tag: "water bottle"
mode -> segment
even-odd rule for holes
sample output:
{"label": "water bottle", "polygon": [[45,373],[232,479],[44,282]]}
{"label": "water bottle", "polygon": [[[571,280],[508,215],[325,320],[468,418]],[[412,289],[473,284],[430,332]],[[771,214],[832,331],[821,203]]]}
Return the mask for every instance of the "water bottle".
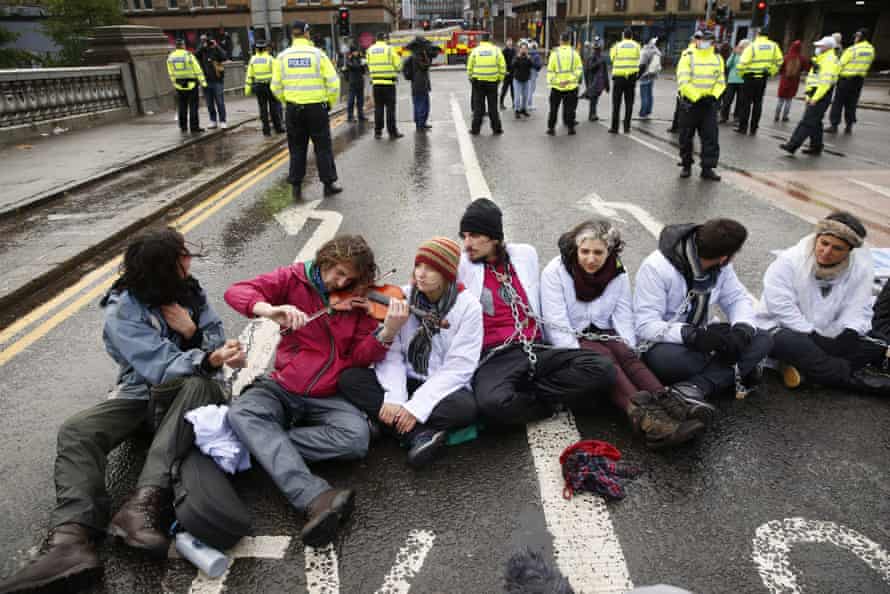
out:
{"label": "water bottle", "polygon": [[226,570],[230,560],[217,550],[204,543],[187,532],[176,533],[175,540],[176,551],[211,578],[219,578]]}

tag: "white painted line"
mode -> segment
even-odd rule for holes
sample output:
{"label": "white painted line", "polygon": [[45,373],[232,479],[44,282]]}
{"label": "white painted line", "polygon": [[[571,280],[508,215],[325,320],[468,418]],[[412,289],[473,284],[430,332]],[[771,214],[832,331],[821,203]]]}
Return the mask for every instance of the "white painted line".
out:
{"label": "white painted line", "polygon": [[491,192],[480,167],[472,141],[455,95],[451,92],[450,97],[452,113],[457,135],[461,157],[464,164],[464,172],[466,176],[471,200],[479,198],[491,198]]}
{"label": "white painted line", "polygon": [[338,559],[333,544],[330,544],[322,548],[305,547],[306,582],[308,594],[340,594]]}
{"label": "white painted line", "polygon": [[[674,159],[678,158],[678,153],[672,153],[654,144],[644,140],[633,134],[621,134],[625,137],[664,155]],[[603,127],[608,129],[609,125],[602,121],[598,123]]]}
{"label": "white painted line", "polygon": [[384,579],[383,586],[374,594],[408,594],[411,588],[410,579],[419,573],[429,551],[432,547],[435,539],[435,533],[425,530],[412,530],[409,534],[406,544],[401,548],[397,554],[394,566],[390,570]]}
{"label": "white painted line", "polygon": [[884,581],[890,586],[890,554],[878,544],[861,534],[844,526],[832,522],[808,520],[804,518],[794,517],[779,521],[772,521],[762,525],[756,530],[752,556],[765,587],[773,594],[800,594],[802,591],[792,570],[789,556],[792,546],[802,543],[829,543],[853,553],[880,575]]}
{"label": "white painted line", "polygon": [[886,197],[890,197],[890,191],[887,187],[859,180],[852,178],[847,178],[847,180]]}
{"label": "white painted line", "polygon": [[[283,559],[291,540],[289,536],[259,536],[242,538],[233,549],[226,552],[226,556],[230,558],[229,568],[218,578],[211,578],[202,572],[198,572],[190,587],[189,594],[221,594],[230,570],[235,561],[239,558]],[[175,559],[183,559],[172,543],[167,557]]]}

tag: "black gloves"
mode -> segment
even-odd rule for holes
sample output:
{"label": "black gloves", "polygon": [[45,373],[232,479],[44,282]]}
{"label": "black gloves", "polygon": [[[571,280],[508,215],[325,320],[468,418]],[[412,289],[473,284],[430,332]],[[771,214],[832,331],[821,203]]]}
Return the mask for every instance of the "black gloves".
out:
{"label": "black gloves", "polygon": [[704,327],[685,326],[682,331],[683,340],[686,345],[699,352],[707,354],[714,352],[721,352],[725,351],[728,345],[728,340],[730,332],[730,325],[723,323],[719,323]]}
{"label": "black gloves", "polygon": [[728,341],[729,345],[725,353],[723,353],[722,359],[731,363],[736,363],[750,345],[756,333],[755,328],[746,323],[737,323],[732,326],[729,334]]}
{"label": "black gloves", "polygon": [[861,340],[859,334],[855,330],[847,328],[837,336],[833,338],[826,337],[814,331],[810,335],[817,346],[827,354],[835,356],[842,354],[852,354],[859,350]]}

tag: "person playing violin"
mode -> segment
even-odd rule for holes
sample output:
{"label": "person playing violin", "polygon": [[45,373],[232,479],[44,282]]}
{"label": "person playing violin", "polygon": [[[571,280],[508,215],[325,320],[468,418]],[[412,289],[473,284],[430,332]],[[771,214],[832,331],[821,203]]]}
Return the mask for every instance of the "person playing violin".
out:
{"label": "person playing violin", "polygon": [[313,260],[295,263],[249,280],[236,283],[225,292],[225,301],[243,316],[267,318],[279,324],[285,332],[278,343],[273,373],[255,380],[232,405],[227,417],[234,431],[296,509],[303,511],[307,518],[301,533],[304,544],[318,548],[331,542],[353,509],[355,494],[352,489],[335,489],[308,469],[307,462],[364,458],[369,445],[369,425],[365,415],[337,392],[337,380],[342,371],[354,367],[366,367],[382,360],[408,317],[408,303],[392,298],[382,324],[368,315],[362,307],[349,307],[351,300],[315,320],[308,321],[310,313],[329,308],[333,292],[349,289],[359,296],[365,293],[378,274],[373,252],[360,235],[342,235],[322,244]]}
{"label": "person playing violin", "polygon": [[461,249],[457,243],[445,237],[436,237],[421,244],[415,256],[412,284],[403,289],[412,308],[412,314],[397,336],[385,359],[372,370],[355,368],[344,371],[339,380],[340,391],[348,400],[389,429],[409,446],[408,463],[415,468],[426,465],[442,452],[447,440],[447,430],[470,425],[476,419],[476,404],[470,385],[479,360],[483,337],[482,310],[477,299],[456,282]]}

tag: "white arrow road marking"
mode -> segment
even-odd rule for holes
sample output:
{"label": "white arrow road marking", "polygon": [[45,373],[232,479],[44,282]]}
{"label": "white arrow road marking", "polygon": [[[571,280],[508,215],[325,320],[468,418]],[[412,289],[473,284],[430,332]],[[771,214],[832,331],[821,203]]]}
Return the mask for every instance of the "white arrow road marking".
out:
{"label": "white arrow road marking", "polygon": [[769,522],[760,526],[753,541],[753,552],[752,556],[765,587],[773,594],[798,594],[802,592],[792,571],[789,556],[792,546],[801,543],[830,543],[853,553],[879,574],[886,583],[890,584],[890,554],[878,544],[861,534],[844,526],[832,522],[808,520],[804,518],[796,517]]}
{"label": "white arrow road marking", "polygon": [[460,152],[469,189],[471,200],[484,197],[490,199],[492,195],[486,180],[481,170],[472,141],[455,95],[451,92],[450,99],[452,115],[456,129]]}
{"label": "white arrow road marking", "polygon": [[432,547],[435,539],[435,533],[425,530],[412,530],[409,534],[407,542],[397,554],[395,563],[384,579],[383,586],[374,594],[407,594],[410,590],[410,579],[419,573],[429,551]]}
{"label": "white arrow road marking", "polygon": [[336,594],[340,593],[338,558],[332,543],[322,548],[305,547],[305,559],[307,590],[309,594]]}
{"label": "white arrow road marking", "polygon": [[583,207],[591,208],[605,217],[624,222],[621,218],[617,216],[617,211],[624,211],[632,216],[652,235],[657,238],[664,227],[664,224],[657,220],[643,208],[635,204],[628,202],[605,201],[602,197],[595,192],[592,192],[577,202]]}
{"label": "white arrow road marking", "polygon": [[[225,553],[230,559],[229,568],[218,578],[210,578],[200,570],[192,583],[189,592],[191,594],[221,594],[225,581],[236,559],[244,558],[283,559],[292,537],[284,536],[259,536],[257,537],[243,537],[234,548]],[[174,559],[183,559],[172,543],[167,557]]]}

